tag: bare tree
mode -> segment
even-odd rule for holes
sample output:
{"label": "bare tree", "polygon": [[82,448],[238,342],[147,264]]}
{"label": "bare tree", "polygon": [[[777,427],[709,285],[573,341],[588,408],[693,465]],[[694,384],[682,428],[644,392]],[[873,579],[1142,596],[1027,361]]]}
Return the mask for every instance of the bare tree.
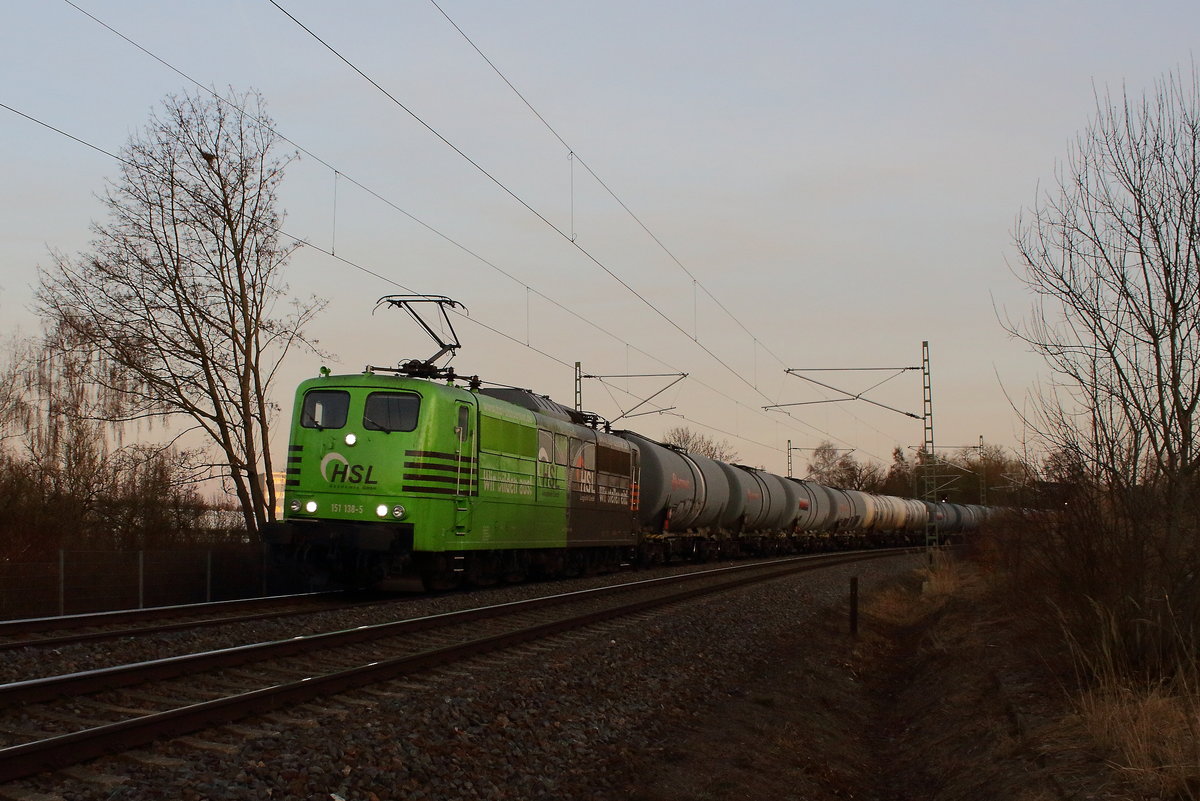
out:
{"label": "bare tree", "polygon": [[1122,643],[1145,642],[1145,624],[1171,631],[1173,614],[1190,624],[1200,610],[1200,590],[1197,586],[1197,481],[1200,468],[1196,416],[1200,395],[1200,80],[1195,71],[1167,75],[1144,97],[1097,95],[1095,119],[1077,138],[1052,187],[1018,223],[1014,239],[1020,259],[1017,275],[1036,296],[1034,311],[1026,321],[1006,323],[1010,331],[1042,355],[1054,373],[1053,383],[1036,395],[1031,422],[1052,458],[1055,473],[1071,485],[1059,500],[1059,509],[1044,558],[1055,561],[1055,582],[1068,587],[1084,607],[1078,616],[1094,615],[1093,604],[1111,614]]}
{"label": "bare tree", "polygon": [[24,429],[25,410],[20,386],[22,373],[18,372],[20,366],[17,360],[20,343],[16,337],[12,337],[0,344],[0,373],[11,378],[0,382],[0,450],[8,439],[19,436]]}
{"label": "bare tree", "polygon": [[851,454],[834,446],[832,442],[823,441],[814,450],[808,466],[808,478],[823,484],[839,488],[877,492],[881,490],[886,480],[886,473],[879,465],[872,463],[862,463],[853,459]]}
{"label": "bare tree", "polygon": [[663,441],[681,448],[690,453],[695,453],[712,459],[729,463],[736,462],[739,458],[738,454],[728,441],[720,440],[694,431],[684,426],[672,428],[665,432]]}
{"label": "bare tree", "polygon": [[303,335],[304,326],[325,304],[311,299],[280,311],[287,292],[279,274],[296,245],[280,241],[277,189],[292,155],[274,156],[277,139],[258,93],[230,93],[223,100],[205,95],[168,96],[141,133],[134,135],[122,151],[121,176],[110,182],[103,199],[109,220],[94,224],[91,252],[72,259],[56,254],[54,266],[42,272],[38,300],[41,313],[60,333],[94,352],[92,380],[120,392],[126,402],[120,420],[163,414],[188,419],[220,449],[224,461],[209,466],[221,470],[241,504],[248,531],[274,518],[275,497],[270,475],[269,427],[273,409],[268,392],[280,362],[293,345],[315,346]]}
{"label": "bare tree", "polygon": [[60,548],[117,549],[179,543],[198,527],[196,521],[202,509],[188,467],[191,456],[172,447],[122,444],[126,426],[113,420],[123,408],[121,395],[92,381],[93,366],[87,364],[88,353],[67,340],[43,339],[13,339],[0,350],[8,380],[2,393],[11,399],[0,421],[11,433],[0,445],[0,518],[0,561],[45,558]]}
{"label": "bare tree", "polygon": [[1077,139],[1067,162],[1058,168],[1056,187],[1019,222],[1016,237],[1022,280],[1038,297],[1032,318],[1009,329],[1045,357],[1059,379],[1041,398],[1039,429],[1058,451],[1073,453],[1097,479],[1116,488],[1146,482],[1188,482],[1197,470],[1196,413],[1200,395],[1200,85],[1194,72],[1188,80],[1173,74],[1159,82],[1154,93],[1141,99],[1097,97],[1097,117]]}
{"label": "bare tree", "polygon": [[893,460],[884,477],[880,489],[881,493],[891,495],[908,497],[915,494],[914,489],[916,482],[914,465],[907,459],[903,448],[896,446],[893,450]]}

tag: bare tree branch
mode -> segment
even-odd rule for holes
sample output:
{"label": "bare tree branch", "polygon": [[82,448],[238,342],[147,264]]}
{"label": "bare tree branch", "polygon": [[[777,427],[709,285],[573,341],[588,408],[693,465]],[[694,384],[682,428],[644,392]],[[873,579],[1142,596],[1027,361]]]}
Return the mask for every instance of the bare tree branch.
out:
{"label": "bare tree branch", "polygon": [[270,481],[269,427],[273,409],[268,400],[270,385],[284,356],[295,346],[317,349],[302,329],[325,304],[319,300],[293,301],[290,313],[275,317],[276,303],[287,294],[280,274],[296,245],[278,241],[277,187],[294,155],[273,156],[276,139],[258,93],[230,94],[223,103],[207,95],[170,96],[123,151],[123,167],[102,198],[109,221],[93,225],[91,252],[72,260],[56,254],[53,267],[42,271],[37,301],[43,317],[96,355],[94,381],[123,398],[122,420],[152,414],[189,417],[224,454],[226,475],[242,507],[249,531],[274,518],[274,489]]}
{"label": "bare tree branch", "polygon": [[718,440],[685,427],[680,426],[672,428],[665,432],[663,439],[665,443],[674,445],[690,453],[695,453],[712,459],[729,463],[736,462],[739,457],[735,449],[725,440]]}

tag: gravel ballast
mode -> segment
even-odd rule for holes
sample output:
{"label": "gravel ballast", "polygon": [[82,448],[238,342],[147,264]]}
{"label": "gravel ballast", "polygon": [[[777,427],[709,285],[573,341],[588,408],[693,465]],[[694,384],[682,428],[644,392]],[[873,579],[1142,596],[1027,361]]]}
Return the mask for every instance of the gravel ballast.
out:
{"label": "gravel ballast", "polygon": [[[774,658],[804,638],[806,620],[847,604],[849,577],[858,575],[863,593],[922,564],[922,556],[902,556],[806,573],[648,613],[452,667],[426,678],[389,683],[180,740],[159,743],[137,760],[106,758],[89,769],[124,780],[109,784],[41,779],[23,786],[67,799],[308,799],[382,801],[389,799],[628,799],[632,790],[628,766],[668,747],[676,733],[707,714],[718,701],[743,693],[749,678],[770,669]],[[414,602],[411,614],[426,614],[454,604],[479,605],[460,596]],[[488,594],[487,604],[509,599],[504,593],[529,594],[528,588]]]}
{"label": "gravel ballast", "polygon": [[151,636],[143,635],[42,647],[35,646],[4,652],[0,662],[0,684],[239,646],[246,644],[290,639],[298,635],[315,634],[432,615],[679,574],[708,570],[717,565],[687,564],[636,571],[628,571],[568,580],[526,583],[465,592],[455,592],[437,595],[399,596],[389,603],[369,604],[283,617],[164,632]]}

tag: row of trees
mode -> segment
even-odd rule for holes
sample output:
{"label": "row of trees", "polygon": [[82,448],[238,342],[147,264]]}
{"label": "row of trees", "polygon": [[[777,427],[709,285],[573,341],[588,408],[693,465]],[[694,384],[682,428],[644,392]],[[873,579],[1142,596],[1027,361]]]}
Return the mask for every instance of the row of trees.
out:
{"label": "row of trees", "polygon": [[[0,386],[0,493],[1,557],[26,558],[57,547],[156,547],[187,532],[227,527],[228,517],[202,503],[196,487],[199,481],[220,481],[236,500],[243,530],[252,533],[274,517],[275,500],[269,439],[274,408],[269,390],[282,359],[295,347],[316,349],[303,330],[324,303],[289,299],[280,273],[296,245],[281,236],[276,192],[292,155],[277,155],[278,139],[258,93],[204,93],[168,98],[120,152],[121,170],[100,198],[107,218],[93,225],[90,250],[75,256],[56,253],[41,274],[35,303],[47,331],[41,339],[10,342],[6,374],[15,378]],[[132,429],[143,439],[156,426],[168,442],[157,447],[123,444]]]}
{"label": "row of trees", "polygon": [[[849,452],[825,440],[812,450],[804,477],[834,487],[905,497],[921,497],[924,492],[924,476],[933,475],[940,499],[961,503],[989,503],[993,505],[1021,507],[1028,505],[1038,506],[1047,503],[1046,482],[1037,480],[1039,469],[1011,456],[1000,446],[985,446],[979,449],[963,449],[950,455],[933,458],[923,451],[916,451],[910,459],[901,447],[894,448],[892,463],[886,467],[872,461],[859,461]],[[727,442],[681,426],[668,429],[663,436],[664,442],[707,457],[729,463],[738,462],[738,452]]]}
{"label": "row of trees", "polygon": [[[17,535],[36,530],[45,541],[76,542],[110,531],[106,544],[121,545],[120,538],[148,539],[152,530],[194,530],[203,511],[195,486],[201,480],[219,480],[237,501],[243,529],[252,533],[274,517],[275,499],[269,438],[275,407],[270,398],[271,384],[282,359],[296,346],[316,350],[303,329],[324,303],[289,300],[280,272],[296,246],[281,235],[276,190],[293,155],[277,155],[278,139],[258,94],[230,92],[223,97],[213,93],[169,97],[120,152],[120,172],[100,197],[107,219],[93,224],[90,250],[75,256],[56,253],[41,274],[35,302],[47,332],[41,340],[11,343],[9,375],[18,377],[0,390],[0,482],[16,502],[0,506],[0,533],[11,555],[38,549]],[[169,443],[158,447],[122,445],[126,431],[136,427],[144,438],[148,426],[160,426]],[[173,521],[157,519],[169,509]]]}
{"label": "row of trees", "polygon": [[927,476],[931,477],[939,499],[953,502],[1015,507],[1042,505],[1044,484],[1037,479],[1040,473],[1037,467],[1010,455],[999,445],[984,446],[980,449],[966,448],[934,458],[922,450],[913,451],[911,458],[901,446],[894,449],[891,464],[885,467],[876,462],[856,460],[852,454],[826,441],[816,447],[808,461],[806,477],[830,486],[905,497],[923,497]]}
{"label": "row of trees", "polygon": [[88,549],[144,549],[174,547],[201,539],[207,542],[229,536],[229,516],[203,502],[195,485],[204,472],[194,451],[124,442],[125,426],[117,423],[125,400],[111,388],[90,382],[85,355],[63,341],[47,340],[10,340],[0,357],[0,366],[8,378],[0,395],[0,499],[0,561],[40,561],[50,558],[59,548]]}
{"label": "row of trees", "polygon": [[[48,333],[44,341],[12,347],[9,375],[27,377],[0,385],[0,458],[8,533],[22,529],[22,519],[78,531],[99,530],[119,518],[149,522],[153,510],[130,499],[155,496],[177,511],[193,508],[195,479],[219,477],[238,501],[245,530],[253,532],[273,518],[275,503],[269,442],[271,384],[281,361],[293,348],[317,349],[303,331],[323,303],[290,300],[280,273],[295,246],[282,238],[276,192],[292,155],[277,155],[278,140],[257,93],[171,97],[121,151],[121,170],[101,198],[108,218],[94,225],[90,251],[76,256],[57,254],[41,275],[37,304]],[[1200,450],[1197,415],[1200,405],[1200,81],[1194,73],[1168,76],[1143,98],[1097,96],[1097,114],[1057,171],[1055,183],[1016,225],[1017,274],[1034,296],[1034,314],[1008,323],[1009,331],[1045,358],[1055,377],[1034,400],[1028,421],[1063,501],[1022,566],[1054,597],[1050,607],[1084,637],[1089,627],[1115,649],[1136,643],[1131,662],[1168,651],[1166,632],[1183,632],[1188,654],[1200,645],[1200,507]],[[810,459],[809,475],[832,484],[908,496],[922,471],[945,471],[944,493],[955,500],[1001,500],[1008,486],[1028,486],[1028,470],[997,451],[965,452],[943,459],[898,450],[888,468],[857,462],[827,444]],[[191,449],[124,446],[125,428],[154,424],[194,444]],[[711,447],[716,458],[737,459],[728,443],[691,441],[684,447]],[[1020,506],[1030,501],[1007,490]]]}

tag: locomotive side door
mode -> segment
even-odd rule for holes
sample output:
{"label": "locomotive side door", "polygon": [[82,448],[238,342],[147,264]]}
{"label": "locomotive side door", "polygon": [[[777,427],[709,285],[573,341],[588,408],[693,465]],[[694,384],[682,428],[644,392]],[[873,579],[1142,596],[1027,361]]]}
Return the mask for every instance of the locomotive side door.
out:
{"label": "locomotive side door", "polygon": [[477,478],[476,425],[473,405],[459,401],[456,405],[455,436],[456,445],[455,502],[455,535],[466,536],[471,528],[472,496],[477,494]]}

